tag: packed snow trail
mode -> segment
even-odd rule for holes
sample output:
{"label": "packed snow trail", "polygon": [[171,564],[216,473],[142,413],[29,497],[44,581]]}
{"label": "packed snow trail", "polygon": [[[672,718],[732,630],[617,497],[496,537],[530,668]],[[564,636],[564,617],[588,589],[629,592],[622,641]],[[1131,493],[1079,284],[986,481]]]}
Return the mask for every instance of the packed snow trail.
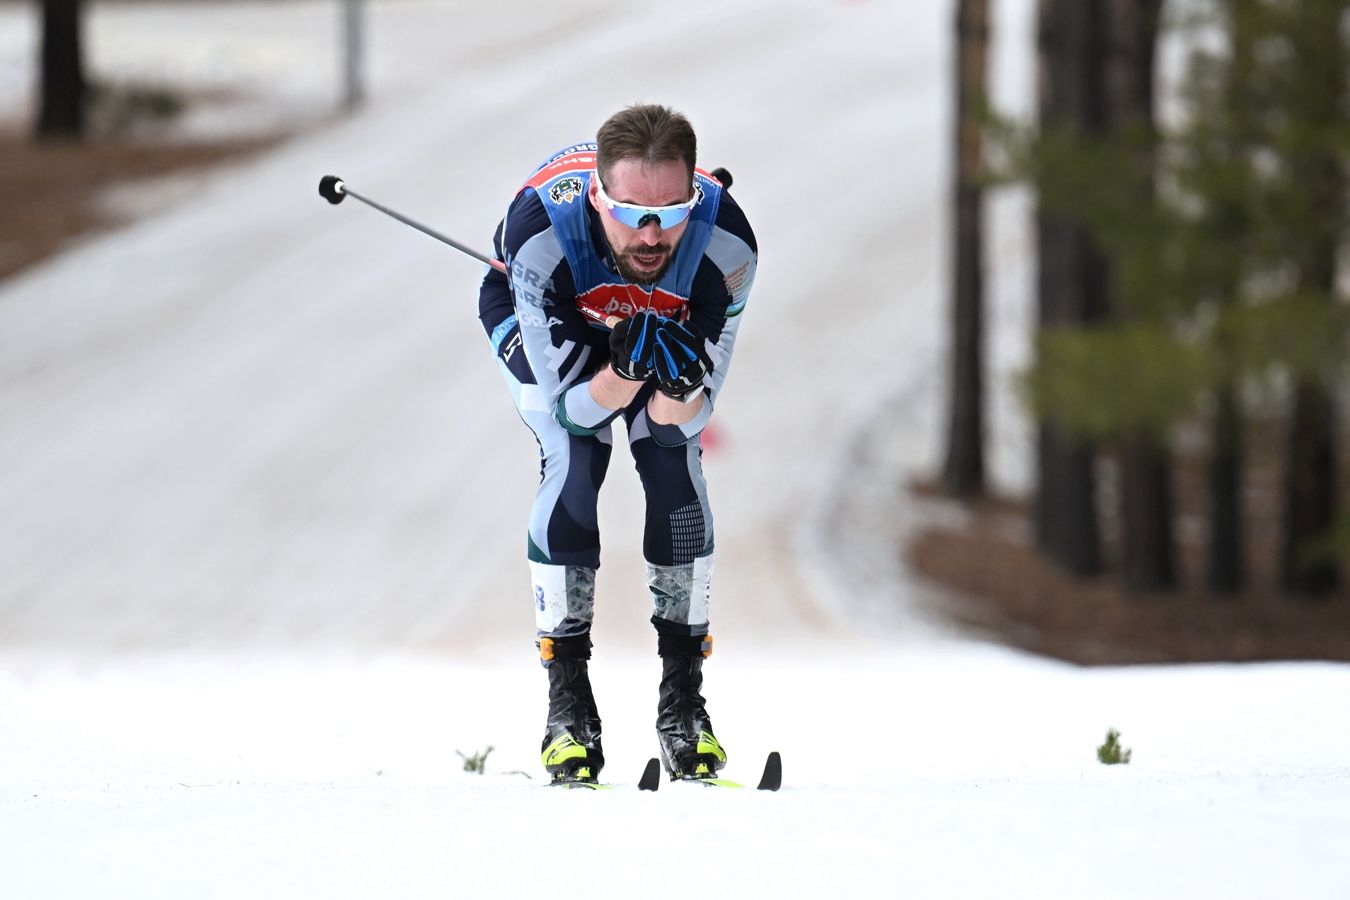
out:
{"label": "packed snow trail", "polygon": [[[903,531],[914,514],[903,479],[932,465],[940,404],[949,4],[884,2],[697,2],[657,8],[611,1],[469,3],[372,2],[372,107],[256,160],[167,191],[191,201],[84,245],[0,288],[0,896],[11,897],[520,897],[561,890],[590,897],[678,897],[1329,898],[1350,897],[1349,667],[1326,664],[1080,670],[938,633],[921,615],[926,589],[898,563]],[[748,781],[768,749],[784,752],[783,791],[551,792],[538,787],[544,680],[533,654],[523,531],[538,464],[474,319],[477,265],[368,209],[324,204],[314,188],[327,173],[459,240],[483,247],[518,182],[545,154],[590,133],[614,109],[638,100],[669,102],[694,119],[705,165],[727,165],[762,244],[761,268],[707,461],[719,547],[708,702],[731,756],[728,776]],[[138,76],[158,53],[169,71],[206,89],[235,67],[277,90],[252,123],[312,118],[334,76],[334,3],[96,4],[89,39],[97,66]],[[612,780],[636,779],[651,752],[657,672],[641,570],[637,480],[620,449],[605,484],[595,677]],[[996,201],[991,311],[996,370],[1004,375],[1026,346],[1025,208]],[[997,5],[996,91],[1029,102],[1030,1]],[[35,6],[0,6],[0,110],[26,95]],[[995,470],[1013,480],[1026,463],[1003,379],[997,380]],[[1101,767],[1092,752],[1112,725],[1135,752],[1131,766]],[[458,756],[491,748],[485,776],[461,772]],[[160,186],[118,191],[117,203],[166,197]],[[189,124],[208,133],[223,122],[205,114]]]}
{"label": "packed snow trail", "polygon": [[[659,98],[689,113],[701,135],[701,162],[730,167],[765,252],[708,462],[718,548],[714,621],[720,633],[778,639],[826,625],[798,531],[819,505],[852,427],[878,413],[907,359],[932,360],[938,354],[936,221],[943,163],[940,16],[912,5],[741,3],[685,12],[613,5],[584,17],[529,7],[536,22],[512,40],[497,27],[497,13],[457,7],[437,21],[459,35],[489,28],[498,52],[459,46],[422,91],[285,146],[266,158],[205,177],[190,202],[74,251],[0,289],[0,409],[9,423],[0,441],[0,571],[13,573],[0,596],[0,624],[13,644],[108,649],[251,645],[446,649],[531,632],[523,529],[537,475],[536,446],[515,415],[475,318],[479,265],[366,208],[329,206],[315,195],[319,176],[337,172],[359,191],[462,241],[488,249],[493,228],[525,174],[553,149],[589,136],[608,113],[640,98]],[[629,459],[619,451],[604,490],[597,640],[648,641],[640,547],[640,496]],[[665,65],[642,65],[642,47],[679,45]],[[899,342],[858,340],[862,332],[896,334]],[[910,35],[905,54],[883,35]]]}

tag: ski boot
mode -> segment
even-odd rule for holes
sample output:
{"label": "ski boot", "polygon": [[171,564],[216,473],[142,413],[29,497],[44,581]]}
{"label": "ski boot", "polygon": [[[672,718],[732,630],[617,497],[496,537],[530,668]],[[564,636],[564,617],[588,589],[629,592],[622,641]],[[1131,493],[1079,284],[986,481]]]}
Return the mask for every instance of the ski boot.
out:
{"label": "ski boot", "polygon": [[588,662],[591,644],[588,635],[563,638],[541,638],[539,642],[541,658],[549,676],[549,706],[546,730],[541,749],[541,759],[554,784],[596,783],[604,762],[601,740],[601,724],[588,676]]}
{"label": "ski boot", "polygon": [[713,778],[726,762],[728,757],[714,734],[710,718],[705,708],[705,700],[701,694],[703,661],[711,654],[712,640],[708,635],[687,637],[662,634],[658,638],[663,667],[658,704],[657,732],[664,766],[671,780]]}

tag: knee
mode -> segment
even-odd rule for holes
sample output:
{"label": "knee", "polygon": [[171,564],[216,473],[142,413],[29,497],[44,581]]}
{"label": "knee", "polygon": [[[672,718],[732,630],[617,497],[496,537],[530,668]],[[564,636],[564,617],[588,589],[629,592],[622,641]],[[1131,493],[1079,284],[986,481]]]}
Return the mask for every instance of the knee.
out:
{"label": "knee", "polygon": [[663,445],[652,438],[648,437],[633,442],[630,446],[636,468],[650,495],[652,487],[668,488],[675,485],[686,492],[691,486],[695,492],[701,492],[703,479],[699,457],[699,448],[696,442],[689,442],[676,446]]}

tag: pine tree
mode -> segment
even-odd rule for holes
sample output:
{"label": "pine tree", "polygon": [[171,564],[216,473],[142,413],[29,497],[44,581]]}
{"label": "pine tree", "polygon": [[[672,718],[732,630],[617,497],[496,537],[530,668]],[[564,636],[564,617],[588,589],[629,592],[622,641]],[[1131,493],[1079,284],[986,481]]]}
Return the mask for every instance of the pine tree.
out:
{"label": "pine tree", "polygon": [[42,32],[39,65],[40,105],[36,134],[39,138],[80,138],[85,131],[85,111],[88,89],[84,71],[81,33],[83,0],[42,0]]}
{"label": "pine tree", "polygon": [[[1073,435],[1115,446],[1139,467],[1140,485],[1165,486],[1167,462],[1160,452],[1170,428],[1208,406],[1213,423],[1210,584],[1229,591],[1242,584],[1240,396],[1244,383],[1292,381],[1286,498],[1285,584],[1292,590],[1315,595],[1336,585],[1336,561],[1324,551],[1335,517],[1335,423],[1330,387],[1344,373],[1349,315],[1336,286],[1336,260],[1346,232],[1344,161],[1350,148],[1346,115],[1346,55],[1339,0],[1235,0],[1214,5],[1207,23],[1229,37],[1226,49],[1194,53],[1184,96],[1187,115],[1172,133],[1154,135],[1117,120],[1107,132],[1044,129],[1027,161],[1046,211],[1081,222],[1104,255],[1111,303],[1106,317],[1043,329],[1027,384],[1037,414]],[[1130,534],[1163,534],[1159,529],[1132,530],[1129,519],[1158,514],[1170,500],[1125,488],[1125,581],[1135,587],[1159,586],[1158,569],[1130,571]],[[1151,153],[1159,189],[1151,194],[1138,176]],[[1169,562],[1156,544],[1137,555],[1155,565]],[[1128,502],[1145,504],[1132,513]]]}
{"label": "pine tree", "polygon": [[944,487],[955,496],[968,497],[983,495],[985,488],[984,453],[984,384],[983,235],[982,144],[981,111],[984,104],[989,29],[988,0],[958,0],[956,17],[957,53],[956,73],[957,115],[955,145],[953,282],[952,313],[952,360],[948,435],[943,477]]}
{"label": "pine tree", "polygon": [[[1109,0],[1106,28],[1110,39],[1106,62],[1107,140],[1134,136],[1133,149],[1122,172],[1140,204],[1151,208],[1157,204],[1155,179],[1156,135],[1154,104],[1154,69],[1161,0]],[[1122,436],[1117,443],[1121,488],[1121,565],[1124,584],[1137,592],[1168,589],[1175,586],[1173,521],[1174,513],[1171,485],[1171,463],[1165,435],[1140,427]],[[1127,298],[1113,298],[1114,316],[1127,321],[1131,314]],[[1113,278],[1112,291],[1120,289],[1121,278]]]}
{"label": "pine tree", "polygon": [[[1124,286],[1129,277],[1096,224],[1100,212],[1081,204],[1084,197],[1101,198],[1107,205],[1149,209],[1153,204],[1153,64],[1161,0],[1091,0],[1077,3],[1048,1],[1042,4],[1042,140],[1037,182],[1041,197],[1040,238],[1041,358],[1058,342],[1132,318]],[[1170,468],[1162,437],[1145,426],[1093,434],[1051,407],[1042,404],[1037,531],[1047,554],[1078,574],[1093,574],[1102,568],[1095,507],[1095,446],[1088,438],[1114,437],[1122,476],[1123,566],[1127,584],[1138,590],[1165,588],[1173,583]],[[1106,158],[1099,148],[1124,147],[1126,152],[1110,154],[1111,169],[1096,172],[1093,164]],[[1103,186],[1117,194],[1106,199]]]}
{"label": "pine tree", "polygon": [[[1346,50],[1342,23],[1345,7],[1341,0],[1301,0],[1277,5],[1271,39],[1288,50],[1284,62],[1273,67],[1272,86],[1288,119],[1273,128],[1273,147],[1284,163],[1283,189],[1279,193],[1288,239],[1287,254],[1296,270],[1296,291],[1309,303],[1330,313],[1336,305],[1337,256],[1345,226],[1345,171]],[[1287,448],[1282,579],[1287,590],[1310,596],[1324,595],[1339,585],[1336,561],[1328,555],[1309,557],[1308,549],[1331,532],[1336,516],[1335,419],[1330,389],[1334,359],[1297,374]]]}
{"label": "pine tree", "polygon": [[[1035,528],[1038,545],[1047,556],[1069,571],[1084,577],[1099,573],[1103,566],[1096,502],[1095,447],[1051,417],[1042,416],[1038,432]],[[1099,134],[1103,125],[1101,55],[1101,0],[1040,0],[1038,10],[1038,53],[1039,57],[1038,114],[1041,129],[1080,135]],[[1038,249],[1038,323],[1041,334],[1084,327],[1102,319],[1105,312],[1105,259],[1081,218],[1046,203],[1044,193],[1037,214]]]}

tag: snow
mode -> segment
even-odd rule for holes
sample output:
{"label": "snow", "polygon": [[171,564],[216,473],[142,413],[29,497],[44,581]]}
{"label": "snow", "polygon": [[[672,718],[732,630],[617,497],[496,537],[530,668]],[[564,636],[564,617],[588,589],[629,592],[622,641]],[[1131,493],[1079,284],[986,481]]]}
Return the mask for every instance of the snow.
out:
{"label": "snow", "polygon": [[[130,660],[68,672],[46,665],[3,681],[6,786],[0,796],[7,896],[58,897],[89,892],[141,896],[523,896],[559,888],[595,896],[858,896],[1339,897],[1347,888],[1346,774],[1337,720],[1350,700],[1350,675],[1334,665],[1209,666],[1083,671],[975,646],[909,649],[878,646],[799,655],[790,662],[725,653],[708,672],[720,732],[749,775],[751,759],[772,743],[784,751],[788,786],[775,795],[666,785],[654,796],[629,788],[602,794],[550,793],[512,770],[535,773],[539,675],[524,659],[465,665],[443,659],[293,660]],[[613,775],[635,781],[650,741],[646,725],[657,661],[606,656],[595,662]],[[1100,767],[1092,752],[1111,716],[1136,756],[1129,767]],[[460,772],[455,751],[479,752],[492,743],[486,777]],[[781,696],[770,698],[746,687],[768,676]],[[836,742],[827,760],[807,762],[826,737]]]}
{"label": "snow", "polygon": [[[253,161],[206,174],[177,204],[0,285],[0,893],[7,897],[685,896],[1115,898],[1350,897],[1350,666],[1318,663],[1081,669],[990,646],[946,629],[931,614],[942,593],[902,568],[899,543],[934,510],[901,494],[904,479],[933,469],[941,411],[950,8],[941,3],[704,1],[667,8],[636,4],[372,3],[372,104]],[[786,788],[774,795],[666,785],[654,796],[630,788],[650,753],[657,667],[641,585],[639,491],[619,450],[601,503],[605,547],[593,668],[614,792],[545,792],[536,759],[545,683],[534,656],[522,533],[537,464],[473,317],[478,265],[358,205],[325,205],[314,188],[326,172],[462,241],[484,247],[514,185],[539,159],[639,98],[684,108],[701,131],[703,163],[730,167],[764,253],[708,467],[719,534],[709,704],[738,779],[753,781],[766,750],[784,752]],[[335,102],[336,4],[98,4],[89,37],[97,66],[128,79],[159,71],[237,99],[186,129],[325,120]],[[1008,383],[1024,352],[1029,315],[1026,197],[1010,194],[991,203],[997,478],[1025,486],[1028,436]],[[1031,2],[998,3],[997,93],[1026,107]],[[23,107],[31,9],[0,4],[0,109]],[[1130,766],[1101,767],[1093,752],[1111,726],[1135,752]],[[486,776],[462,772],[459,757],[491,747]]]}

